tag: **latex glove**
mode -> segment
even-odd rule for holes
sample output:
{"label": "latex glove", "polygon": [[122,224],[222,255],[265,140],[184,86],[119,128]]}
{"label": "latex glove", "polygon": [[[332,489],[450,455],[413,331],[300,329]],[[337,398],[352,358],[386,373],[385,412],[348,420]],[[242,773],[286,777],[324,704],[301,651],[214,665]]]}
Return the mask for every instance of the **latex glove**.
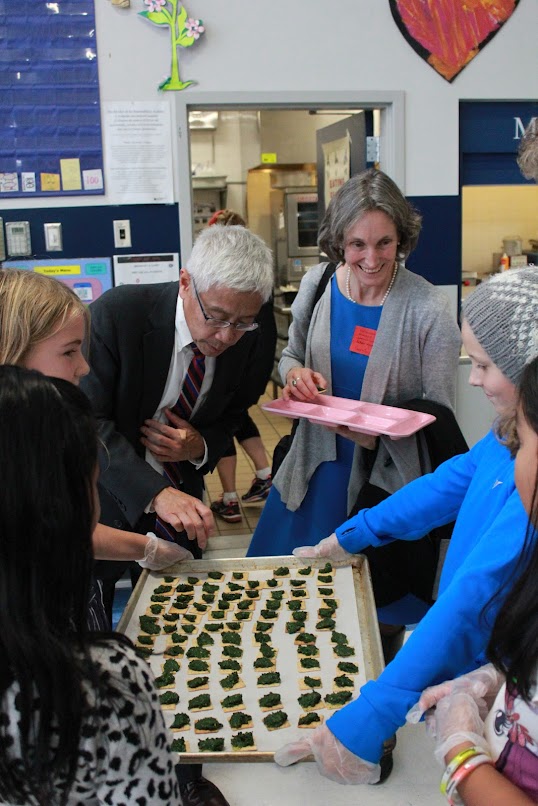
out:
{"label": "latex glove", "polygon": [[411,708],[406,718],[409,723],[418,723],[424,713],[434,706],[442,698],[448,695],[455,690],[468,692],[474,698],[485,703],[485,713],[482,714],[483,718],[491,708],[499,690],[505,681],[504,675],[491,664],[487,664],[467,674],[425,689],[416,705]]}
{"label": "latex glove", "polygon": [[159,538],[153,532],[147,533],[148,540],[145,547],[143,558],[137,562],[141,567],[156,571],[167,567],[171,565],[188,559],[192,560],[193,556],[191,552],[175,543]]}
{"label": "latex glove", "polygon": [[350,563],[354,559],[355,555],[346,551],[340,544],[335,533],[323,539],[317,545],[311,546],[303,546],[295,548],[292,552],[294,556],[307,559],[317,558],[338,561],[344,561]]}
{"label": "latex glove", "polygon": [[480,706],[485,704],[476,701],[474,697],[468,692],[454,689],[449,695],[439,700],[435,708],[428,711],[425,718],[427,733],[437,742],[434,754],[441,766],[445,766],[445,757],[451,749],[465,742],[469,742],[483,750],[486,754],[490,755],[489,747],[484,735],[484,723],[480,713]]}
{"label": "latex glove", "polygon": [[279,766],[288,766],[308,756],[313,755],[321,774],[335,782],[342,784],[374,784],[380,779],[380,765],[365,761],[348,750],[332,733],[326,725],[322,725],[314,730],[307,738],[287,744],[275,753],[274,760]]}

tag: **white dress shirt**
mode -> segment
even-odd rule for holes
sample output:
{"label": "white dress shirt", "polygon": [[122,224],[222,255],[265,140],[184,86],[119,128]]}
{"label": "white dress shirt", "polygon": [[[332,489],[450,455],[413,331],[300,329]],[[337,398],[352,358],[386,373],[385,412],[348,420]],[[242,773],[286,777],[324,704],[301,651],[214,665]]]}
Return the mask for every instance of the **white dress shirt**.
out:
{"label": "white dress shirt", "polygon": [[[178,293],[175,321],[175,340],[167,379],[159,405],[152,418],[160,422],[170,424],[164,411],[165,408],[172,408],[176,403],[194,353],[190,346],[193,340],[184,315],[183,299]],[[200,393],[193,410],[192,415],[198,410],[207,396],[213,380],[215,369],[215,358],[205,357],[205,372]],[[146,449],[145,460],[162,475],[163,471],[162,463],[155,458],[148,449]],[[191,462],[197,468],[201,467],[207,460],[208,449],[204,439],[204,455],[200,460]]]}

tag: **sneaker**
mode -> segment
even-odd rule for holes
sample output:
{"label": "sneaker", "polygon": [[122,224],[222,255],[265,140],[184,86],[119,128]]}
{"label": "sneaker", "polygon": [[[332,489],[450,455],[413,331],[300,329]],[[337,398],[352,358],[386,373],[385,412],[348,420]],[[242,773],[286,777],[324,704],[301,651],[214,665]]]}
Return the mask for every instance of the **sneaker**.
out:
{"label": "sneaker", "polygon": [[213,513],[227,522],[234,523],[241,521],[242,517],[239,507],[238,501],[232,501],[227,504],[223,503],[222,499],[218,500],[211,504],[210,508]]}
{"label": "sneaker", "polygon": [[256,477],[254,479],[250,489],[242,497],[242,502],[249,503],[263,501],[268,497],[272,484],[271,475],[267,479],[263,480]]}

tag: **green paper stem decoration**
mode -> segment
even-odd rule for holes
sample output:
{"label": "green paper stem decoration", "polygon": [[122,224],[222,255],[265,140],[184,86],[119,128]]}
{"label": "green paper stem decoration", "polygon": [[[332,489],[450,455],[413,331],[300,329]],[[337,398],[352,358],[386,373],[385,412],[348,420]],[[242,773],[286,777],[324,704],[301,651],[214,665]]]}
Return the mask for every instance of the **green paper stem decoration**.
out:
{"label": "green paper stem decoration", "polygon": [[171,75],[159,85],[159,90],[182,90],[197,82],[191,80],[183,81],[179,75],[178,49],[192,46],[205,31],[202,20],[190,18],[184,5],[178,0],[143,0],[148,9],[139,13],[139,15],[155,25],[161,26],[166,25],[170,30],[172,60],[171,64]]}

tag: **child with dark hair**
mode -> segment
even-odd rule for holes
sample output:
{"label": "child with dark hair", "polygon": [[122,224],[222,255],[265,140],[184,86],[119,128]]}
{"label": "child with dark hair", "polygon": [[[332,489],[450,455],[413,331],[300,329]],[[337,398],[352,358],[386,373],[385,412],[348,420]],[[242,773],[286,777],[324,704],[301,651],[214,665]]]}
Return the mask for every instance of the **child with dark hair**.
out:
{"label": "child with dark hair", "polygon": [[0,773],[0,802],[43,806],[59,806],[89,802],[94,804],[149,803],[179,804],[179,796],[162,713],[147,663],[137,657],[130,642],[123,636],[92,632],[86,626],[93,558],[92,535],[99,516],[97,448],[97,430],[88,400],[73,384],[18,367],[0,365],[0,420],[6,427],[0,429],[0,454],[3,458],[4,480],[0,488]]}
{"label": "child with dark hair", "polygon": [[492,662],[468,674],[426,690],[411,715],[413,721],[426,710],[426,723],[437,742],[435,757],[447,768],[442,783],[451,803],[478,806],[521,806],[538,803],[538,599],[536,593],[536,581],[538,577],[538,544],[535,539],[538,526],[538,358],[526,367],[522,380],[516,421],[519,446],[515,462],[515,481],[522,503],[529,517],[525,548],[521,556],[520,574],[497,616],[488,646],[488,656]]}

